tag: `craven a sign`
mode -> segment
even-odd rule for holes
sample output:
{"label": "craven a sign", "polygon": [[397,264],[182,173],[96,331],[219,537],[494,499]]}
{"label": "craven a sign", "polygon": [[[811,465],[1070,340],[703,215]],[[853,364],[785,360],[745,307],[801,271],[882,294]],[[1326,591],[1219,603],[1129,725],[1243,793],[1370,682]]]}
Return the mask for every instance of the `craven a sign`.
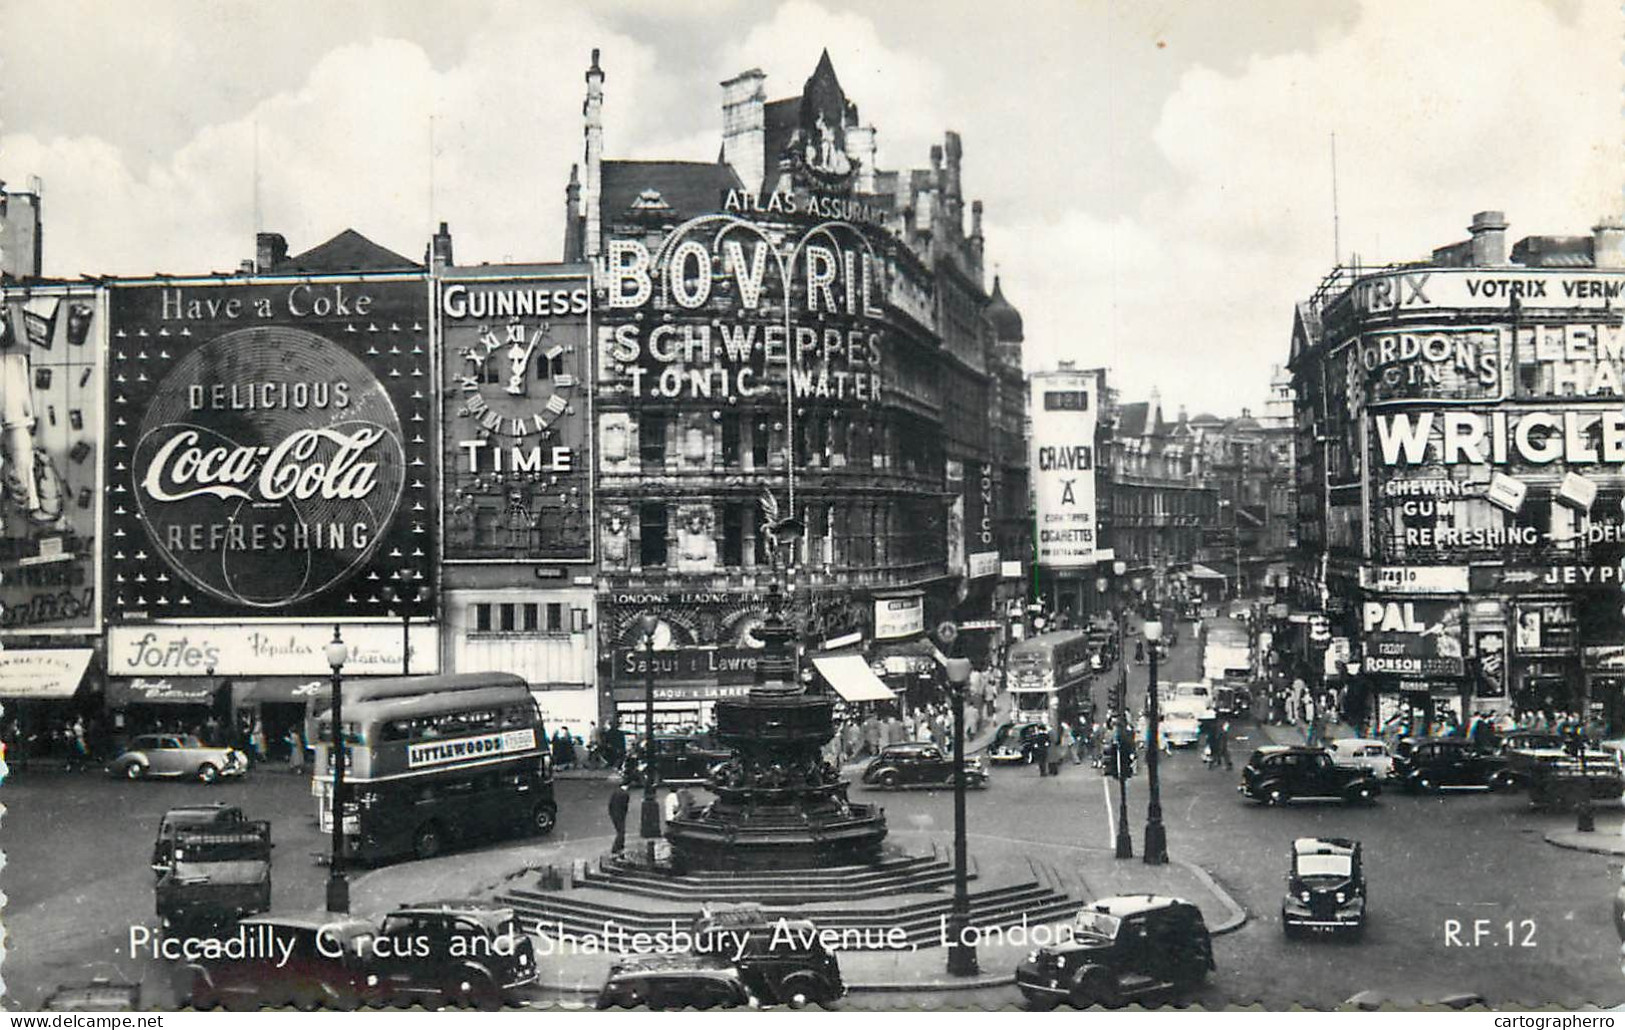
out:
{"label": "craven a sign", "polygon": [[1032,397],[1029,409],[1032,428],[1030,466],[1036,505],[1035,549],[1037,564],[1051,568],[1093,567],[1100,558],[1096,515],[1095,446],[1099,393],[1098,373],[1060,372],[1034,375],[1031,380]]}

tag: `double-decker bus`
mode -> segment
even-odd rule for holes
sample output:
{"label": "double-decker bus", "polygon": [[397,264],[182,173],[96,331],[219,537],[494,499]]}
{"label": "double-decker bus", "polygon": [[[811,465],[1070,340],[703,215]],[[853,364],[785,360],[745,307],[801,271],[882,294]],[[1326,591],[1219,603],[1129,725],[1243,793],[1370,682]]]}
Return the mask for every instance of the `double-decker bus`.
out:
{"label": "double-decker bus", "polygon": [[[342,733],[346,753],[344,843],[346,856],[366,862],[406,854],[426,859],[463,840],[503,833],[548,833],[557,821],[547,738],[538,708],[524,679],[505,673],[475,673],[387,680],[357,685],[353,698],[346,687]],[[332,830],[332,720],[330,711],[318,715],[312,788],[323,833]]]}
{"label": "double-decker bus", "polygon": [[1084,714],[1093,715],[1089,682],[1091,674],[1091,646],[1087,629],[1042,634],[1015,644],[1006,656],[1007,681],[1013,704],[1013,718],[1017,721],[1043,722],[1054,726],[1057,719],[1068,725]]}

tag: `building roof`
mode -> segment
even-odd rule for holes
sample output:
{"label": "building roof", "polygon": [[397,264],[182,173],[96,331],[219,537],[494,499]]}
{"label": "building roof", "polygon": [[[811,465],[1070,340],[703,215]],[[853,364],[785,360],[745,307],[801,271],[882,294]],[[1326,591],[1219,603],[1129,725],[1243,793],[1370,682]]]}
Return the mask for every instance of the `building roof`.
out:
{"label": "building roof", "polygon": [[278,262],[273,271],[280,272],[355,272],[421,270],[424,266],[374,242],[353,229],[347,228],[332,238],[302,253]]}
{"label": "building roof", "polygon": [[1021,314],[1003,295],[1000,277],[996,275],[990,301],[985,310],[987,316],[994,326],[997,339],[1001,342],[1024,342],[1023,320]]}
{"label": "building roof", "polygon": [[634,210],[648,211],[657,209],[676,221],[721,210],[724,190],[742,189],[743,185],[730,166],[720,163],[680,161],[604,161],[601,170],[601,214],[606,222],[626,219]]}
{"label": "building roof", "polygon": [[1149,406],[1147,402],[1134,402],[1119,405],[1117,409],[1117,433],[1118,437],[1141,436],[1145,434],[1148,410]]}

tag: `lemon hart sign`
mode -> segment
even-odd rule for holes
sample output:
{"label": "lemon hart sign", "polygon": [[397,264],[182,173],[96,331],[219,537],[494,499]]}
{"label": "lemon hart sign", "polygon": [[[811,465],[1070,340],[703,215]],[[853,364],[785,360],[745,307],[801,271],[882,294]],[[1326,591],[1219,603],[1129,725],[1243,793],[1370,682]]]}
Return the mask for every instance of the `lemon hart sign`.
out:
{"label": "lemon hart sign", "polygon": [[391,586],[432,576],[436,460],[427,281],[416,276],[184,281],[122,285],[111,290],[107,532],[108,619],[117,622],[194,617],[300,618],[386,615],[399,610]]}

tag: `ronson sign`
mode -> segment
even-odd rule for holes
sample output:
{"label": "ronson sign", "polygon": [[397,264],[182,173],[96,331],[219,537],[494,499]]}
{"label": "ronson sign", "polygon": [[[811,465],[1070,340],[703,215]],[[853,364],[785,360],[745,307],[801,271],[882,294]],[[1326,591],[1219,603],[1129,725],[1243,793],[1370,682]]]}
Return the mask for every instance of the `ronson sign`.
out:
{"label": "ronson sign", "polygon": [[430,574],[433,549],[433,394],[427,330],[427,284],[418,277],[389,281],[263,282],[189,286],[126,286],[113,289],[108,453],[110,618],[116,620],[271,614],[294,617],[383,615],[395,600],[378,585]]}

